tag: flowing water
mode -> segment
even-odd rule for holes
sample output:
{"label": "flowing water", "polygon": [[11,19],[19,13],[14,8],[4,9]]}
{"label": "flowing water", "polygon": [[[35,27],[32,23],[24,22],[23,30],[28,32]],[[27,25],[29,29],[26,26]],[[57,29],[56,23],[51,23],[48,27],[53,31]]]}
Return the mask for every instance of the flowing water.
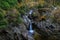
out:
{"label": "flowing water", "polygon": [[33,28],[32,27],[32,23],[30,23],[29,30],[29,31],[32,35],[34,32]]}
{"label": "flowing water", "polygon": [[[33,28],[32,27],[32,23],[30,19],[30,22],[29,25],[30,23],[29,28],[29,32],[33,34],[34,32]],[[29,14],[31,15],[33,11],[34,10],[30,10]]]}
{"label": "flowing water", "polygon": [[32,14],[33,10],[30,10],[29,14]]}

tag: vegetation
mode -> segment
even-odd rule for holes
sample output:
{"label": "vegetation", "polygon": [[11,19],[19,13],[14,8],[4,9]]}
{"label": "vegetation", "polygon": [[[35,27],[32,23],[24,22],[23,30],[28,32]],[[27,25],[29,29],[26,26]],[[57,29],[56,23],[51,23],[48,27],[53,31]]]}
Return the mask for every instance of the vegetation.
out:
{"label": "vegetation", "polygon": [[[55,28],[55,26],[57,26],[56,29],[57,27],[60,27],[60,16],[59,16],[60,15],[60,9],[59,9],[60,8],[60,0],[0,0],[0,29],[3,29],[4,31],[3,32],[5,32],[5,30],[4,30],[5,28],[7,29],[8,28],[8,32],[6,32],[9,37],[12,37],[10,35],[15,35],[13,36],[13,39],[11,38],[12,40],[15,40],[14,37],[17,39],[19,38],[23,38],[23,37],[21,37],[20,36],[18,37],[18,35],[22,34],[21,35],[23,34],[23,36],[26,38],[26,37],[25,37],[26,35],[24,36],[25,31],[27,33],[26,31],[29,31],[29,28],[26,27],[31,25],[30,25],[28,21],[30,20],[27,20],[27,22],[26,23],[24,22],[25,20],[23,20],[24,19],[23,16],[26,16],[26,13],[29,13],[30,10],[33,10],[32,14],[30,15],[30,14],[27,14],[28,18],[25,19],[29,19],[30,18],[33,22],[32,22],[32,26],[35,26],[33,27],[34,29],[33,30],[37,32],[34,34],[33,38],[36,40],[39,40],[40,39],[40,40],[44,40],[47,39],[47,40],[55,40],[59,38],[56,38],[57,36],[55,36],[54,32],[55,30],[52,29]],[[5,33],[3,33],[4,34],[3,37],[4,37]],[[55,7],[58,7],[55,9]],[[48,27],[51,27],[51,28],[48,28]],[[55,25],[55,23],[57,24]],[[42,28],[40,29],[40,27]],[[16,31],[16,33],[14,31]],[[52,31],[52,32],[49,32]],[[44,8],[46,8],[44,9]],[[50,10],[52,10],[50,11]],[[51,22],[51,21],[53,21]],[[35,29],[35,28],[37,28]],[[19,30],[17,31],[17,30]],[[60,30],[59,31],[60,32]],[[21,32],[23,32],[21,33]],[[56,35],[58,35],[56,34]],[[49,37],[47,38],[47,37]],[[10,40],[10,38],[9,39]],[[27,23],[28,22],[28,23]],[[21,25],[20,25],[21,24]],[[57,25],[58,25],[58,26]],[[20,27],[21,26],[21,27]],[[51,27],[52,26],[52,27]],[[16,28],[15,28],[16,27]],[[46,28],[45,28],[46,27]],[[10,28],[10,29],[9,29]],[[45,28],[45,29],[44,29]],[[28,29],[28,30],[27,29]],[[11,31],[12,30],[12,31]],[[41,30],[41,31],[40,31]],[[11,32],[10,32],[11,31]],[[14,33],[13,32],[14,32]],[[56,33],[56,32],[55,32]],[[20,34],[19,34],[20,33]],[[50,34],[49,34],[50,33]],[[54,34],[54,35],[53,34]],[[16,36],[16,37],[15,37]],[[46,37],[45,37],[46,36]],[[1,38],[1,37],[0,37]],[[8,38],[8,37],[7,37]],[[1,39],[0,39],[1,40]],[[24,39],[23,40],[24,40]]]}
{"label": "vegetation", "polygon": [[[17,6],[18,2],[17,0],[0,0],[0,28],[4,29],[3,28],[6,28],[9,24],[11,22],[10,18],[8,18],[8,16],[12,18],[12,20],[15,20],[13,21],[14,24],[15,22],[21,23],[22,21],[21,21],[22,20],[20,16],[19,10],[18,12],[16,12],[16,14],[14,14],[14,9],[16,9],[16,6]],[[12,18],[12,17],[16,17],[16,18]],[[13,13],[11,14],[11,12]],[[16,15],[18,16],[16,17]],[[8,21],[9,19],[10,21]],[[14,9],[11,8],[14,8]],[[11,10],[10,9],[11,9]],[[10,11],[10,12],[9,12]],[[9,16],[10,15],[10,16]]]}
{"label": "vegetation", "polygon": [[[29,12],[30,8],[35,8],[34,5],[35,6],[34,2],[36,1],[30,1],[26,0],[27,1],[19,0],[0,0],[0,27],[1,29],[9,27],[7,26],[10,25],[12,22],[14,26],[15,24],[15,26],[23,22],[23,18],[22,20],[21,15],[24,15],[28,10]],[[31,4],[33,3],[33,7]],[[28,1],[28,3],[26,2]],[[42,3],[41,2],[41,4],[42,4]],[[29,4],[30,4],[30,5],[29,6]],[[37,3],[37,5],[38,5],[38,4]]]}
{"label": "vegetation", "polygon": [[8,23],[6,17],[5,19],[5,14],[4,10],[0,9],[0,28],[5,28],[6,27]]}
{"label": "vegetation", "polygon": [[0,8],[4,9],[8,9],[17,5],[17,0],[0,0]]}

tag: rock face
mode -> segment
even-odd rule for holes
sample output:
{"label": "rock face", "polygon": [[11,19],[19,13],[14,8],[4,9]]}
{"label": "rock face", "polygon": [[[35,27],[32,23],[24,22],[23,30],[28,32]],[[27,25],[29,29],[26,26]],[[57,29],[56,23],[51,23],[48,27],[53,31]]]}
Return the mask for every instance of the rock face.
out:
{"label": "rock face", "polygon": [[[25,28],[23,29],[22,27],[23,27],[25,27],[23,26],[21,27],[21,26],[18,27],[13,27],[5,29],[7,30],[2,30],[0,33],[1,37],[0,35],[0,40],[23,40],[23,38],[26,39],[27,39],[27,32],[25,36],[24,34],[26,30]],[[22,37],[22,36],[23,36],[24,37]]]}
{"label": "rock face", "polygon": [[[0,30],[0,40],[60,40],[59,36],[60,38],[59,34],[60,36],[60,29],[59,31],[60,27],[60,24],[59,19],[60,21],[60,17],[59,14],[60,16],[59,10],[60,12],[60,9],[50,11],[46,10],[43,10],[46,8],[42,9],[37,9],[39,10],[34,9],[32,13],[32,14],[27,13],[27,15],[23,15],[22,20],[23,18],[23,23],[19,24],[17,22],[16,25],[12,25],[16,23],[10,23],[8,26],[10,26],[5,29]],[[29,26],[31,21],[32,25],[32,29],[34,30],[34,32],[31,36],[29,33]],[[13,17],[15,20],[15,17],[14,16],[17,16],[15,15],[14,14]],[[17,13],[15,11],[17,10],[15,10],[14,13]],[[53,11],[53,12],[52,13],[52,11]],[[10,12],[9,11],[9,13],[10,13]],[[8,18],[9,18],[9,17],[8,16]],[[11,18],[11,20],[12,20],[12,19]],[[54,21],[56,22],[53,22]],[[13,21],[14,21],[14,20],[13,20]]]}
{"label": "rock face", "polygon": [[60,24],[60,15],[59,17],[60,13],[59,10],[60,12],[60,8],[53,11],[53,13],[54,17],[56,21],[56,22]]}
{"label": "rock face", "polygon": [[[59,34],[60,32],[58,32],[59,31],[60,25],[58,23],[59,23],[59,21],[58,22],[56,22],[59,19],[59,9],[57,9],[58,11],[55,10],[55,13],[54,10],[53,10],[54,13],[52,13],[52,11],[44,11],[43,10],[41,11],[40,9],[38,12],[40,13],[38,13],[35,11],[33,13],[35,12],[36,14],[38,14],[37,16],[31,16],[32,18],[34,18],[34,19],[31,19],[33,21],[33,28],[36,32],[39,33],[43,39],[40,40],[49,40],[50,37],[52,37],[50,40],[57,40],[58,39],[59,40],[59,36],[58,35],[60,35],[60,34]],[[52,22],[54,21],[55,19],[57,20],[55,21],[55,23]],[[56,19],[57,16],[58,18]],[[56,12],[57,14],[55,14]],[[53,18],[53,16],[55,17]],[[53,34],[54,36],[52,36]],[[37,40],[39,40],[38,38]],[[37,17],[35,18],[35,17]],[[35,19],[37,19],[35,20]],[[57,34],[55,35],[55,34]],[[55,19],[54,19],[55,18]],[[53,20],[54,19],[54,20]],[[44,38],[45,37],[45,38]]]}

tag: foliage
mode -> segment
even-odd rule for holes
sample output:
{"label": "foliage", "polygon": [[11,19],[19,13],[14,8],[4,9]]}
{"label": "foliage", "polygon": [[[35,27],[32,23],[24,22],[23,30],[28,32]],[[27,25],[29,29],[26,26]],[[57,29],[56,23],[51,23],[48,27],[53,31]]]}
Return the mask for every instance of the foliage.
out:
{"label": "foliage", "polygon": [[60,7],[60,0],[55,0],[55,4],[56,6],[59,5]]}
{"label": "foliage", "polygon": [[[15,8],[19,6],[17,6],[18,1],[16,0],[0,0],[0,9],[1,7],[0,12],[0,28],[2,28],[2,29],[7,27],[7,24],[8,26],[11,21],[13,24],[17,24],[18,22],[18,24],[22,23],[22,19],[20,15],[19,10],[16,10],[16,13],[14,10],[17,9]],[[11,11],[8,13],[6,12]],[[13,9],[14,7],[15,9]],[[12,10],[10,10],[11,8]],[[18,12],[17,13],[17,11],[18,11]],[[11,19],[10,20],[10,18],[11,18]]]}
{"label": "foliage", "polygon": [[17,5],[17,0],[0,0],[0,8],[4,9],[8,9]]}
{"label": "foliage", "polygon": [[7,19],[9,24],[12,23],[15,25],[15,24],[19,24],[22,23],[22,19],[20,14],[18,10],[14,8],[13,8],[9,10],[8,10],[7,14],[8,12],[7,16],[8,14]]}
{"label": "foliage", "polygon": [[45,0],[47,5],[49,6],[53,6],[51,5],[56,6],[60,6],[60,0]]}
{"label": "foliage", "polygon": [[20,13],[24,15],[26,12],[30,10],[27,5],[24,5],[19,8],[18,9]]}
{"label": "foliage", "polygon": [[6,17],[5,19],[5,14],[3,10],[0,9],[0,28],[4,28],[8,26],[7,25],[8,23]]}

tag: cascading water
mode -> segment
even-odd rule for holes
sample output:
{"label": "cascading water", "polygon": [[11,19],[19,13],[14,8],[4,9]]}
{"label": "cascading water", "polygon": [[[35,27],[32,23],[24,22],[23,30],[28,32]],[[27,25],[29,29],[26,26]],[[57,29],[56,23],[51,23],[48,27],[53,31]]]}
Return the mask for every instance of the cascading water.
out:
{"label": "cascading water", "polygon": [[32,14],[33,10],[30,10],[29,14]]}
{"label": "cascading water", "polygon": [[[32,27],[32,23],[30,19],[29,21],[29,33],[30,35],[34,34],[34,31]],[[30,10],[29,14],[31,15],[33,11],[34,10]]]}
{"label": "cascading water", "polygon": [[33,34],[34,32],[34,30],[32,28],[32,23],[30,23],[29,28],[29,34]]}
{"label": "cascading water", "polygon": [[30,23],[30,30],[32,30],[32,23]]}
{"label": "cascading water", "polygon": [[33,10],[29,10],[31,11],[27,14],[29,15],[26,15],[23,17],[26,24],[27,23],[29,26],[28,35],[30,35],[34,34],[34,31],[32,27],[32,21],[27,17],[32,14]]}

